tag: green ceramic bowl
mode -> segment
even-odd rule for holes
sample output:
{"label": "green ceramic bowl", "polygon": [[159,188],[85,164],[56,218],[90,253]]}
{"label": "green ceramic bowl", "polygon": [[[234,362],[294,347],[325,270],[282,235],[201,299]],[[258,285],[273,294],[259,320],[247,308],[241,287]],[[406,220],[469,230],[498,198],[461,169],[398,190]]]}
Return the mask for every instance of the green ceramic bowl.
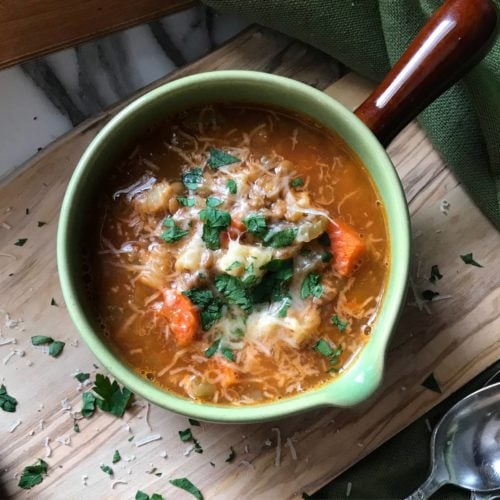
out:
{"label": "green ceramic bowl", "polygon": [[[181,414],[207,421],[244,423],[276,419],[323,406],[352,406],[368,398],[377,388],[382,380],[386,350],[404,301],[408,275],[410,251],[410,226],[407,206],[401,184],[394,168],[384,149],[372,133],[357,117],[338,102],[310,86],[285,78],[262,73],[245,71],[219,71],[183,78],[155,89],[131,103],[106,125],[85,151],[70,181],[61,210],[57,242],[58,266],[63,295],[71,317],[83,339],[99,360],[110,373],[135,393],[160,406]],[[368,343],[343,374],[329,383],[300,395],[270,403],[238,407],[219,406],[188,400],[162,390],[138,375],[125,363],[101,333],[84,289],[80,245],[85,226],[85,217],[93,203],[98,186],[106,180],[106,174],[112,160],[145,126],[168,114],[195,105],[218,101],[234,101],[277,106],[304,114],[340,134],[361,159],[371,174],[386,209],[389,229],[391,262],[388,283],[380,312]]]}

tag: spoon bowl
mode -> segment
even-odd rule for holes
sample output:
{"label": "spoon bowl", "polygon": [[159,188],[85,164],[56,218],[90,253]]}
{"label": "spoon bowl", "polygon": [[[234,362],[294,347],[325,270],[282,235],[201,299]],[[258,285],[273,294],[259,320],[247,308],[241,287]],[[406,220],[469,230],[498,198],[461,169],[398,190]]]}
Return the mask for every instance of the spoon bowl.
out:
{"label": "spoon bowl", "polygon": [[411,495],[405,500],[423,500],[427,498],[444,484],[451,484],[470,490],[484,493],[493,491],[500,488],[500,382],[483,388],[471,394],[452,407],[437,425],[433,432],[431,442],[431,471],[427,480]]}

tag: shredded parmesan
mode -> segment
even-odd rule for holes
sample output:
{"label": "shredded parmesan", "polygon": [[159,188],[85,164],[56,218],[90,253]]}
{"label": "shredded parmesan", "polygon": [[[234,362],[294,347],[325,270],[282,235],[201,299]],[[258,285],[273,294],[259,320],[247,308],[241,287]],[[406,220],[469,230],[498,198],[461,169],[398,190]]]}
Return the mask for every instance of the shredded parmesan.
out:
{"label": "shredded parmesan", "polygon": [[62,412],[69,411],[72,409],[72,405],[69,403],[68,399],[64,398],[66,399],[61,400],[60,405],[61,403],[61,410]]}
{"label": "shredded parmesan", "polygon": [[152,429],[151,425],[149,421],[150,408],[150,404],[148,401],[146,404],[146,408],[145,419],[147,426],[150,431],[152,431]]}
{"label": "shredded parmesan", "polygon": [[252,467],[250,468],[255,469],[254,465],[250,462],[246,460],[241,460],[238,464],[238,466],[244,465],[242,466]]}
{"label": "shredded parmesan", "polygon": [[47,458],[51,457],[52,453],[52,450],[49,444],[50,439],[47,435],[44,440],[43,443],[46,452],[45,454],[46,458]]}
{"label": "shredded parmesan", "polygon": [[116,480],[111,483],[111,489],[114,490],[116,486],[120,484],[127,485],[128,483],[127,481],[121,480]]}
{"label": "shredded parmesan", "polygon": [[293,442],[291,438],[287,438],[286,441],[286,445],[289,447],[292,457],[293,460],[297,460],[298,458]]}
{"label": "shredded parmesan", "polygon": [[193,451],[195,447],[195,445],[193,444],[189,446],[188,446],[184,452],[183,455],[185,456],[189,456]]}
{"label": "shredded parmesan", "polygon": [[347,485],[346,493],[346,497],[349,497],[351,493],[352,487],[352,482],[348,482]]}
{"label": "shredded parmesan", "polygon": [[88,476],[89,475],[85,474],[82,477],[82,482],[83,486],[87,486]]}
{"label": "shredded parmesan", "polygon": [[280,466],[281,460],[281,433],[279,429],[280,428],[272,428],[272,431],[276,433],[277,437],[276,449],[275,454],[275,466]]}
{"label": "shredded parmesan", "polygon": [[14,355],[15,357],[15,353],[12,349],[3,359],[3,363],[5,366]]}
{"label": "shredded parmesan", "polygon": [[17,340],[14,338],[7,338],[0,336],[0,346],[4,345],[13,344],[17,344]]}
{"label": "shredded parmesan", "polygon": [[55,439],[55,441],[56,441],[63,445],[67,446],[71,446],[71,438],[68,436],[60,436]]}
{"label": "shredded parmesan", "polygon": [[21,420],[17,420],[8,428],[8,432],[10,433],[14,432],[17,428],[18,427],[20,426],[22,422]]}
{"label": "shredded parmesan", "polygon": [[136,441],[135,444],[136,447],[140,447],[154,441],[161,440],[162,436],[158,434],[155,434],[148,436]]}

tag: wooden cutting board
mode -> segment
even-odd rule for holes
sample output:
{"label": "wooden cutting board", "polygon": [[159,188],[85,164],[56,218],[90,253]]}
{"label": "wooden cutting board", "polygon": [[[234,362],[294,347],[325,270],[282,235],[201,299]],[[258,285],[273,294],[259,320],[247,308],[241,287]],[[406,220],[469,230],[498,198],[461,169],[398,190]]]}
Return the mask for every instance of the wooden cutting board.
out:
{"label": "wooden cutting board", "polygon": [[[417,308],[411,291],[405,312],[391,344],[383,387],[363,405],[349,410],[324,409],[274,423],[247,426],[206,424],[192,428],[205,453],[183,456],[187,445],[179,440],[177,432],[189,426],[187,419],[156,407],[151,408],[148,428],[146,416],[148,409],[141,401],[120,419],[99,412],[90,419],[80,421],[80,434],[73,433],[73,419],[60,407],[65,398],[75,411],[80,408],[81,395],[71,374],[77,369],[94,372],[95,358],[80,341],[63,304],[57,276],[55,244],[58,214],[65,187],[81,153],[102,126],[125,104],[121,104],[81,125],[29,161],[24,168],[0,187],[0,244],[0,305],[18,325],[12,329],[0,323],[4,337],[17,339],[17,344],[0,345],[0,364],[15,349],[21,350],[1,365],[1,376],[9,392],[20,401],[16,413],[0,412],[0,496],[51,498],[132,498],[137,490],[162,493],[169,498],[190,498],[167,483],[170,478],[187,477],[200,488],[206,499],[281,499],[312,493],[390,438],[500,357],[500,291],[498,273],[500,266],[500,235],[474,205],[415,122],[409,125],[388,148],[403,182],[412,215],[414,246],[413,280],[419,290],[434,287],[426,280],[432,264],[438,264],[443,276],[435,288],[448,299],[430,303],[428,313]],[[350,73],[338,80],[338,68],[327,55],[265,29],[251,29],[210,55],[164,80],[215,69],[245,68],[285,75],[318,87],[353,108],[368,94],[372,84]],[[50,437],[49,476],[29,493],[19,489],[15,477],[24,467],[47,454],[43,442]],[[30,346],[29,337],[35,334],[50,335],[67,343],[63,353],[57,360]],[[290,448],[283,445],[280,466],[274,465],[277,434],[272,428],[279,428],[282,442],[291,437],[298,458],[294,461]],[[110,465],[114,449],[133,461],[116,463],[112,480],[98,468],[101,463]],[[163,439],[138,448],[133,441],[157,432]],[[458,255],[472,252],[484,268],[465,265]],[[424,388],[421,384],[432,372],[443,393]],[[439,210],[443,198],[451,204],[447,216]],[[231,445],[237,454],[233,463],[225,463]],[[71,436],[70,446],[55,441],[59,436]],[[29,239],[23,247],[13,245],[19,237]],[[130,426],[135,439],[129,443],[126,424]],[[11,434],[7,431],[18,419],[22,422]],[[162,473],[161,477],[146,473],[155,467]],[[113,478],[127,483],[113,486]],[[87,486],[83,486],[82,476],[88,475]],[[48,223],[38,228],[37,220]],[[58,306],[49,305],[53,296]]]}

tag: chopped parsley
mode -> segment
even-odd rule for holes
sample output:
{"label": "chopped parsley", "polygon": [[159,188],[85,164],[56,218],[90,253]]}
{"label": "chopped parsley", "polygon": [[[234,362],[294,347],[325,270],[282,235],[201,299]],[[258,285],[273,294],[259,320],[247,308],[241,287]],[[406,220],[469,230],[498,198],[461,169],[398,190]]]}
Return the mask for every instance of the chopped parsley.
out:
{"label": "chopped parsley", "polygon": [[190,424],[190,425],[199,427],[200,426],[201,426],[200,422],[194,419],[188,418],[188,420]]}
{"label": "chopped parsley", "polygon": [[439,296],[439,293],[428,289],[422,292],[421,295],[424,300],[429,302],[433,300],[435,298],[433,297]]}
{"label": "chopped parsley", "polygon": [[226,183],[226,187],[228,188],[230,194],[236,194],[237,192],[237,186],[236,182],[232,179],[228,179]]}
{"label": "chopped parsley", "polygon": [[311,296],[318,298],[322,296],[323,290],[321,283],[321,276],[316,273],[309,273],[305,278],[302,284],[301,289],[301,298],[305,299]]}
{"label": "chopped parsley", "polygon": [[223,303],[219,298],[215,297],[211,290],[198,288],[193,288],[181,293],[189,298],[193,304],[199,308],[202,329],[205,331],[209,330],[223,315]]}
{"label": "chopped parsley", "polygon": [[223,201],[218,198],[214,197],[208,197],[206,201],[206,205],[209,207],[214,208],[219,206],[223,204]]}
{"label": "chopped parsley", "polygon": [[39,221],[38,220],[37,225],[39,228],[42,227],[47,224],[47,223],[43,221]]}
{"label": "chopped parsley", "polygon": [[253,308],[252,302],[249,290],[245,286],[240,279],[227,274],[215,276],[215,287],[225,298],[229,304],[237,305],[246,312],[250,313]]}
{"label": "chopped parsley", "polygon": [[110,476],[113,476],[114,473],[112,468],[104,464],[100,466],[100,468],[102,471]]}
{"label": "chopped parsley", "polygon": [[34,464],[25,467],[23,471],[19,481],[18,486],[24,489],[30,489],[43,481],[43,476],[47,475],[48,465],[44,460],[40,459]]}
{"label": "chopped parsley", "polygon": [[232,350],[228,348],[222,348],[221,351],[222,355],[227,359],[232,362],[235,362],[235,358],[234,354]]}
{"label": "chopped parsley", "polygon": [[37,346],[50,344],[54,341],[52,337],[46,336],[41,335],[31,336],[31,341],[32,345]]}
{"label": "chopped parsley", "polygon": [[182,181],[185,187],[189,190],[195,190],[202,184],[203,180],[203,174],[201,168],[194,168],[187,171],[182,174]]}
{"label": "chopped parsley", "polygon": [[130,390],[125,387],[122,390],[116,381],[111,382],[108,377],[98,373],[96,376],[95,383],[92,390],[104,399],[95,398],[95,404],[102,410],[110,413],[118,417],[122,417],[126,408],[130,401],[133,394]]}
{"label": "chopped parsley", "polygon": [[290,186],[293,188],[304,186],[304,182],[302,178],[298,177],[297,177],[290,182]]}
{"label": "chopped parsley", "polygon": [[82,383],[91,377],[89,373],[79,372],[75,374],[74,377],[78,382]]}
{"label": "chopped parsley", "polygon": [[115,451],[112,458],[112,462],[113,464],[117,463],[121,460],[121,456],[118,450],[115,450]]}
{"label": "chopped parsley", "polygon": [[327,263],[331,261],[332,257],[332,256],[331,252],[327,251],[325,251],[321,253],[321,260],[323,263]]}
{"label": "chopped parsley", "polygon": [[268,230],[267,225],[266,219],[264,215],[256,213],[252,213],[245,217],[243,222],[247,230],[252,234],[260,238],[262,238],[266,235]]}
{"label": "chopped parsley", "polygon": [[203,496],[199,489],[187,478],[180,478],[174,479],[169,481],[172,485],[184,490],[189,493],[193,495],[197,500],[203,500]]}
{"label": "chopped parsley", "polygon": [[96,407],[96,397],[90,392],[83,392],[82,395],[82,402],[81,413],[83,417],[88,418],[92,417],[95,411]]}
{"label": "chopped parsley", "polygon": [[55,306],[57,307],[58,305],[54,298],[52,296],[50,304],[51,306]]}
{"label": "chopped parsley", "polygon": [[269,246],[273,248],[280,248],[284,247],[289,246],[293,243],[297,234],[298,230],[297,228],[287,228],[280,230],[271,230],[264,236],[263,240],[264,246]]}
{"label": "chopped parsley", "polygon": [[135,500],[163,500],[163,496],[157,493],[155,493],[150,496],[140,490],[138,490],[135,496]]}
{"label": "chopped parsley", "polygon": [[77,421],[76,420],[74,421],[73,430],[75,433],[79,433],[80,431],[79,425]]}
{"label": "chopped parsley", "polygon": [[185,230],[176,225],[175,221],[169,216],[164,219],[163,224],[167,229],[160,235],[161,239],[168,243],[173,243],[179,240],[188,234],[190,230]]}
{"label": "chopped parsley", "polygon": [[331,321],[332,325],[336,326],[340,332],[344,332],[348,326],[349,325],[349,321],[347,320],[343,320],[336,314],[331,317]]}
{"label": "chopped parsley", "polygon": [[49,346],[48,352],[50,356],[57,358],[63,351],[65,344],[64,342],[60,341],[53,341]]}
{"label": "chopped parsley", "polygon": [[212,357],[218,350],[220,345],[220,339],[216,339],[211,345],[211,346],[204,351],[204,355],[208,358]]}
{"label": "chopped parsley", "polygon": [[230,451],[228,456],[225,461],[226,463],[230,463],[233,462],[233,461],[236,456],[236,454],[233,447],[230,447]]}
{"label": "chopped parsley", "polygon": [[325,339],[321,339],[315,343],[313,347],[313,350],[328,358],[329,358],[330,364],[333,365],[338,364],[339,358],[343,351],[343,349],[340,345],[334,349],[331,346],[328,341],[324,340]]}
{"label": "chopped parsley", "polygon": [[289,297],[284,297],[278,311],[278,316],[282,318],[287,316],[287,312],[288,310],[291,305],[291,298]]}
{"label": "chopped parsley", "polygon": [[20,238],[14,243],[14,245],[21,247],[25,245],[25,243],[29,240],[26,238]]}
{"label": "chopped parsley", "polygon": [[469,254],[461,255],[460,256],[462,260],[465,264],[472,265],[476,267],[482,268],[483,266],[473,259],[473,254],[471,253],[467,253]]}
{"label": "chopped parsley", "polygon": [[220,232],[225,231],[231,222],[231,217],[229,213],[230,212],[219,210],[213,207],[208,207],[200,211],[200,219],[204,222],[202,235],[202,239],[210,250],[216,250],[220,248]]}
{"label": "chopped parsley", "polygon": [[196,202],[195,198],[191,197],[187,197],[177,196],[176,198],[179,203],[180,204],[185,207],[192,207],[194,206]]}
{"label": "chopped parsley", "polygon": [[443,276],[440,272],[439,269],[438,265],[432,265],[431,269],[431,273],[429,279],[429,280],[431,283],[435,283],[436,281],[437,280],[441,280]]}
{"label": "chopped parsley", "polygon": [[12,413],[16,411],[17,401],[16,399],[8,394],[5,385],[2,384],[0,387],[0,408],[4,411]]}
{"label": "chopped parsley", "polygon": [[193,436],[190,428],[187,428],[187,429],[179,431],[178,432],[180,439],[183,442],[187,442],[192,440],[193,438]]}
{"label": "chopped parsley", "polygon": [[288,297],[289,283],[293,275],[293,258],[288,259],[275,259],[261,267],[267,271],[262,280],[256,286],[252,288],[252,298],[254,303],[271,302],[281,301],[283,298]]}
{"label": "chopped parsley", "polygon": [[231,265],[226,268],[225,271],[227,272],[242,266],[243,264],[242,262],[238,261],[234,261]]}
{"label": "chopped parsley", "polygon": [[256,282],[257,278],[254,272],[254,265],[252,262],[251,264],[244,268],[244,275],[242,276],[241,281],[245,286],[250,286],[254,284]]}
{"label": "chopped parsley", "polygon": [[216,170],[224,166],[240,162],[240,159],[236,157],[221,150],[212,147],[209,151],[210,155],[207,161],[207,165],[212,169]]}

